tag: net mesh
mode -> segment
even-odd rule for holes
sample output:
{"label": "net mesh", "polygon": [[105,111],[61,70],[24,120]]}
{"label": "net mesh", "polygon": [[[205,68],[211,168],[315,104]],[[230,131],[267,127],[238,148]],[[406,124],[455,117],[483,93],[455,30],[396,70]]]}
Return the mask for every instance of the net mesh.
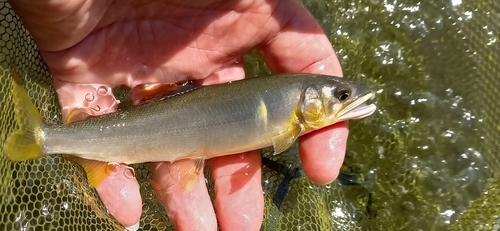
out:
{"label": "net mesh", "polygon": [[[390,0],[379,1],[365,0],[360,1],[317,0],[304,2],[313,13],[336,48],[347,78],[364,82],[378,90],[377,101],[379,110],[371,117],[350,123],[350,137],[346,159],[338,180],[327,186],[314,185],[302,172],[296,145],[282,155],[272,156],[270,150],[263,150],[263,185],[266,203],[262,230],[441,230],[450,228],[456,230],[497,230],[500,211],[500,159],[498,154],[500,138],[500,109],[496,100],[500,78],[500,2],[496,0],[430,1]],[[10,162],[1,152],[0,159],[0,230],[124,230],[108,213],[94,190],[88,186],[84,172],[80,167],[58,156],[48,157],[20,163]],[[9,133],[16,129],[11,92],[10,64],[14,63],[32,100],[46,121],[60,124],[61,116],[50,74],[40,57],[32,39],[6,1],[0,1],[0,152]],[[134,165],[140,185],[144,203],[140,230],[174,230],[147,182],[150,174],[146,165]],[[245,58],[248,77],[270,72],[261,59],[252,54]]]}

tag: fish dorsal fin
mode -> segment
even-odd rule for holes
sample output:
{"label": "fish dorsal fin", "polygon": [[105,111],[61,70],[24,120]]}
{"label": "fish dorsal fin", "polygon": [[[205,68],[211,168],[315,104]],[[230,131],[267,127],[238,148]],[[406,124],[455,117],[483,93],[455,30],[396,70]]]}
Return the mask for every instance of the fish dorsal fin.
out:
{"label": "fish dorsal fin", "polygon": [[131,90],[130,94],[133,105],[138,105],[145,104],[150,102],[163,100],[190,92],[199,88],[199,86],[194,85],[193,82],[188,81],[180,84],[166,84],[162,83],[146,84],[142,84],[138,85]]}
{"label": "fish dorsal fin", "polygon": [[186,192],[190,191],[196,181],[203,171],[205,160],[204,158],[197,158],[195,159],[184,159],[173,162],[172,165],[174,165],[178,172],[170,173],[174,175],[172,176],[177,176],[178,182],[182,186],[184,187],[184,191]]}

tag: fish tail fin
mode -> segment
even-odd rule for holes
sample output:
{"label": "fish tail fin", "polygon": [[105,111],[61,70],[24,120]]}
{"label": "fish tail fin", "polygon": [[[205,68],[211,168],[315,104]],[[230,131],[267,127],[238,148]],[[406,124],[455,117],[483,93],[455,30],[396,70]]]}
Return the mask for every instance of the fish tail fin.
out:
{"label": "fish tail fin", "polygon": [[16,117],[16,122],[19,128],[19,129],[9,135],[5,143],[4,150],[5,153],[8,158],[14,161],[22,161],[37,158],[41,156],[41,152],[42,130],[41,132],[42,119],[39,113],[21,84],[20,77],[15,69],[11,64],[11,74],[13,78],[12,92],[14,104],[14,110]]}

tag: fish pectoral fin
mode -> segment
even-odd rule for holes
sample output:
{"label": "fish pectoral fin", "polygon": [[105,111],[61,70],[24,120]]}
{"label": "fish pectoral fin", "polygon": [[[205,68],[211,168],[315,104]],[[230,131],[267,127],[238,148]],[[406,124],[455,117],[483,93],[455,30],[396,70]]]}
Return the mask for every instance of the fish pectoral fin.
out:
{"label": "fish pectoral fin", "polygon": [[290,125],[289,129],[285,132],[284,132],[273,138],[273,141],[274,155],[276,155],[283,152],[289,148],[295,142],[302,131],[303,129],[302,125],[297,121],[299,120],[294,120]]}
{"label": "fish pectoral fin", "polygon": [[110,164],[106,162],[85,159],[73,156],[66,156],[67,159],[74,161],[80,164],[84,169],[86,173],[88,180],[88,182],[91,187],[95,187],[97,186],[113,172],[116,167],[120,165],[116,164]]}
{"label": "fish pectoral fin", "polygon": [[185,192],[188,192],[193,186],[196,181],[203,171],[205,160],[204,158],[197,158],[195,159],[186,159],[175,161],[173,164],[178,168],[179,172],[179,183],[183,184]]}
{"label": "fish pectoral fin", "polygon": [[130,93],[133,105],[139,105],[144,104],[155,101],[159,101],[180,95],[190,92],[198,88],[199,87],[189,82],[185,82],[178,84],[166,84],[162,83],[146,84],[142,84],[138,85],[132,89]]}

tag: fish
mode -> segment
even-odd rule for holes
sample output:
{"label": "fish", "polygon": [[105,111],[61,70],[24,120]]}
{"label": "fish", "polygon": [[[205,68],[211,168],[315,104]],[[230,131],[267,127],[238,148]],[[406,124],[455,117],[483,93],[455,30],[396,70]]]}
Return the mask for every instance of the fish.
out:
{"label": "fish", "polygon": [[278,74],[265,77],[259,77],[208,86],[184,85],[174,90],[174,95],[144,102],[113,113],[88,118],[67,124],[50,124],[44,121],[29,97],[15,71],[11,71],[13,77],[12,90],[16,120],[19,129],[9,135],[4,146],[4,152],[11,161],[24,161],[54,154],[63,154],[80,158],[108,163],[121,163],[128,164],[165,161],[191,160],[187,171],[194,177],[187,177],[186,187],[192,184],[203,168],[205,159],[244,152],[273,146],[275,155],[286,151],[300,136],[342,121],[364,118],[374,113],[376,106],[365,102],[374,98],[375,93],[363,85],[343,78],[325,75],[294,73]]}

